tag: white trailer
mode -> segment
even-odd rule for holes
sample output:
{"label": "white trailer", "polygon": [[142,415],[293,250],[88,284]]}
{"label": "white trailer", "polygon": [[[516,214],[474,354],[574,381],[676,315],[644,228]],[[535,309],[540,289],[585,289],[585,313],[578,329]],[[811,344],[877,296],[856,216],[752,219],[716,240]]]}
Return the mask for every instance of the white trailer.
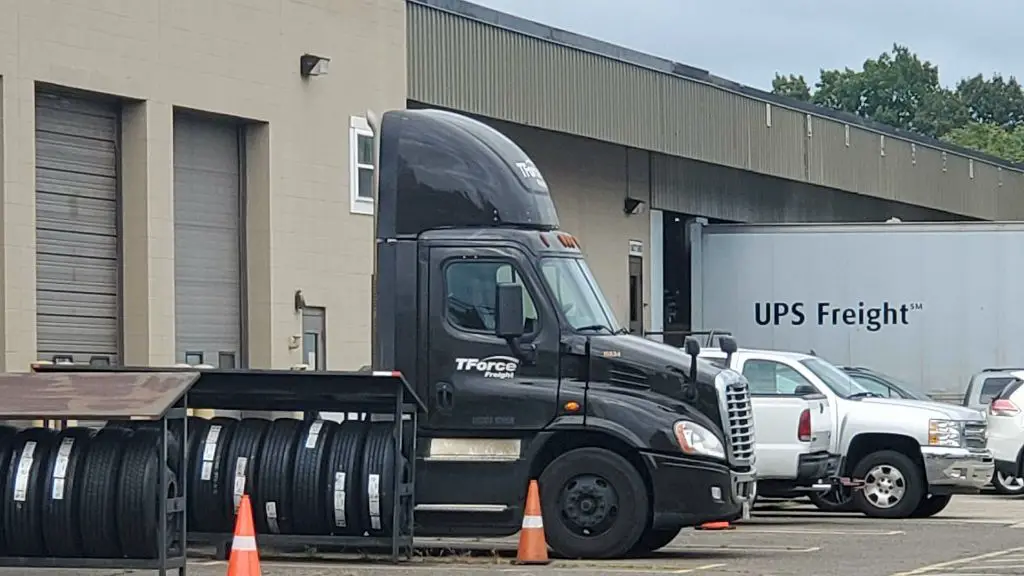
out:
{"label": "white trailer", "polygon": [[730,330],[742,347],[816,353],[835,364],[867,366],[917,385],[919,390],[932,395],[962,392],[972,374],[989,367],[1024,367],[1024,223],[935,223],[708,225],[697,220],[688,228],[691,272],[692,328]]}

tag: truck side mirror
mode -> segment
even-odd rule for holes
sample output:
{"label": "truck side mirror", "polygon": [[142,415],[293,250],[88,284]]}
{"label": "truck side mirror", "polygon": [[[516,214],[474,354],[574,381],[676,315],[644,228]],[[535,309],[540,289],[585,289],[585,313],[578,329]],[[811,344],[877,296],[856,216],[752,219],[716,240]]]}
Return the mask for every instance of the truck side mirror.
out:
{"label": "truck side mirror", "polygon": [[496,309],[495,326],[495,334],[499,337],[507,339],[517,338],[523,335],[525,331],[525,316],[523,304],[523,289],[521,285],[513,283],[498,283],[496,289],[495,305]]}
{"label": "truck side mirror", "polygon": [[700,344],[694,338],[688,337],[684,340],[684,351],[689,355],[694,357],[698,356],[701,350]]}
{"label": "truck side mirror", "polygon": [[731,365],[731,357],[738,349],[735,339],[729,336],[721,336],[719,342],[720,348],[726,355],[726,366]]}
{"label": "truck side mirror", "polygon": [[688,337],[684,341],[684,351],[690,356],[691,360],[689,374],[689,378],[690,382],[695,384],[697,380],[697,359],[701,349],[699,343],[694,338]]}

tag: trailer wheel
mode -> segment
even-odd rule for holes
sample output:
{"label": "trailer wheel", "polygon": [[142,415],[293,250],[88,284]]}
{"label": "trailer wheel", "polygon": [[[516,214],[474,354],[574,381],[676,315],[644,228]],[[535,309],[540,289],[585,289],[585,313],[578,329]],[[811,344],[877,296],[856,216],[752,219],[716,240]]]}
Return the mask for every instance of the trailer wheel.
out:
{"label": "trailer wheel", "polygon": [[867,455],[854,466],[853,477],[865,480],[864,485],[860,490],[854,492],[853,499],[859,510],[868,516],[883,518],[908,518],[926,495],[922,471],[914,461],[900,452],[884,450]]}
{"label": "trailer wheel", "polygon": [[931,495],[923,498],[918,506],[910,516],[914,518],[926,518],[934,516],[946,508],[951,500],[952,495]]}
{"label": "trailer wheel", "polygon": [[565,453],[546,467],[539,479],[546,535],[550,546],[556,554],[563,557],[596,559],[621,557],[627,554],[639,541],[648,523],[649,505],[646,487],[640,475],[631,463],[614,452],[599,448],[580,448]]}

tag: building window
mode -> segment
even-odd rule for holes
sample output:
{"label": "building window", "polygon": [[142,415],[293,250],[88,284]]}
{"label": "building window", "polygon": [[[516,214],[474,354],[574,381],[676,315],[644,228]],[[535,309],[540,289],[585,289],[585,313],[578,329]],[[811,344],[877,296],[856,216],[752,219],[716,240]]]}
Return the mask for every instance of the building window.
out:
{"label": "building window", "polygon": [[373,179],[375,174],[373,140],[373,134],[366,120],[360,117],[352,117],[350,123],[350,185],[351,213],[372,215],[374,206],[373,191]]}

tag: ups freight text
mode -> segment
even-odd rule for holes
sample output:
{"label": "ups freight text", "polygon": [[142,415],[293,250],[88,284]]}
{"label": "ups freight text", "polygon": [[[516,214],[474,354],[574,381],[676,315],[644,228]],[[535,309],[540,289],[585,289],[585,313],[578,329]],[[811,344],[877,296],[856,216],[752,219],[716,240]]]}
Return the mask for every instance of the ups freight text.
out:
{"label": "ups freight text", "polygon": [[[814,305],[816,321],[819,326],[831,325],[864,326],[869,332],[876,332],[884,326],[908,324],[908,313],[922,308],[921,304],[893,304],[886,300],[878,306],[867,306],[863,301],[852,307],[836,306],[829,302],[821,301]],[[807,319],[807,302],[797,302],[757,302],[754,306],[755,319],[758,325],[779,325],[788,321],[791,325],[798,326],[804,325]]]}

